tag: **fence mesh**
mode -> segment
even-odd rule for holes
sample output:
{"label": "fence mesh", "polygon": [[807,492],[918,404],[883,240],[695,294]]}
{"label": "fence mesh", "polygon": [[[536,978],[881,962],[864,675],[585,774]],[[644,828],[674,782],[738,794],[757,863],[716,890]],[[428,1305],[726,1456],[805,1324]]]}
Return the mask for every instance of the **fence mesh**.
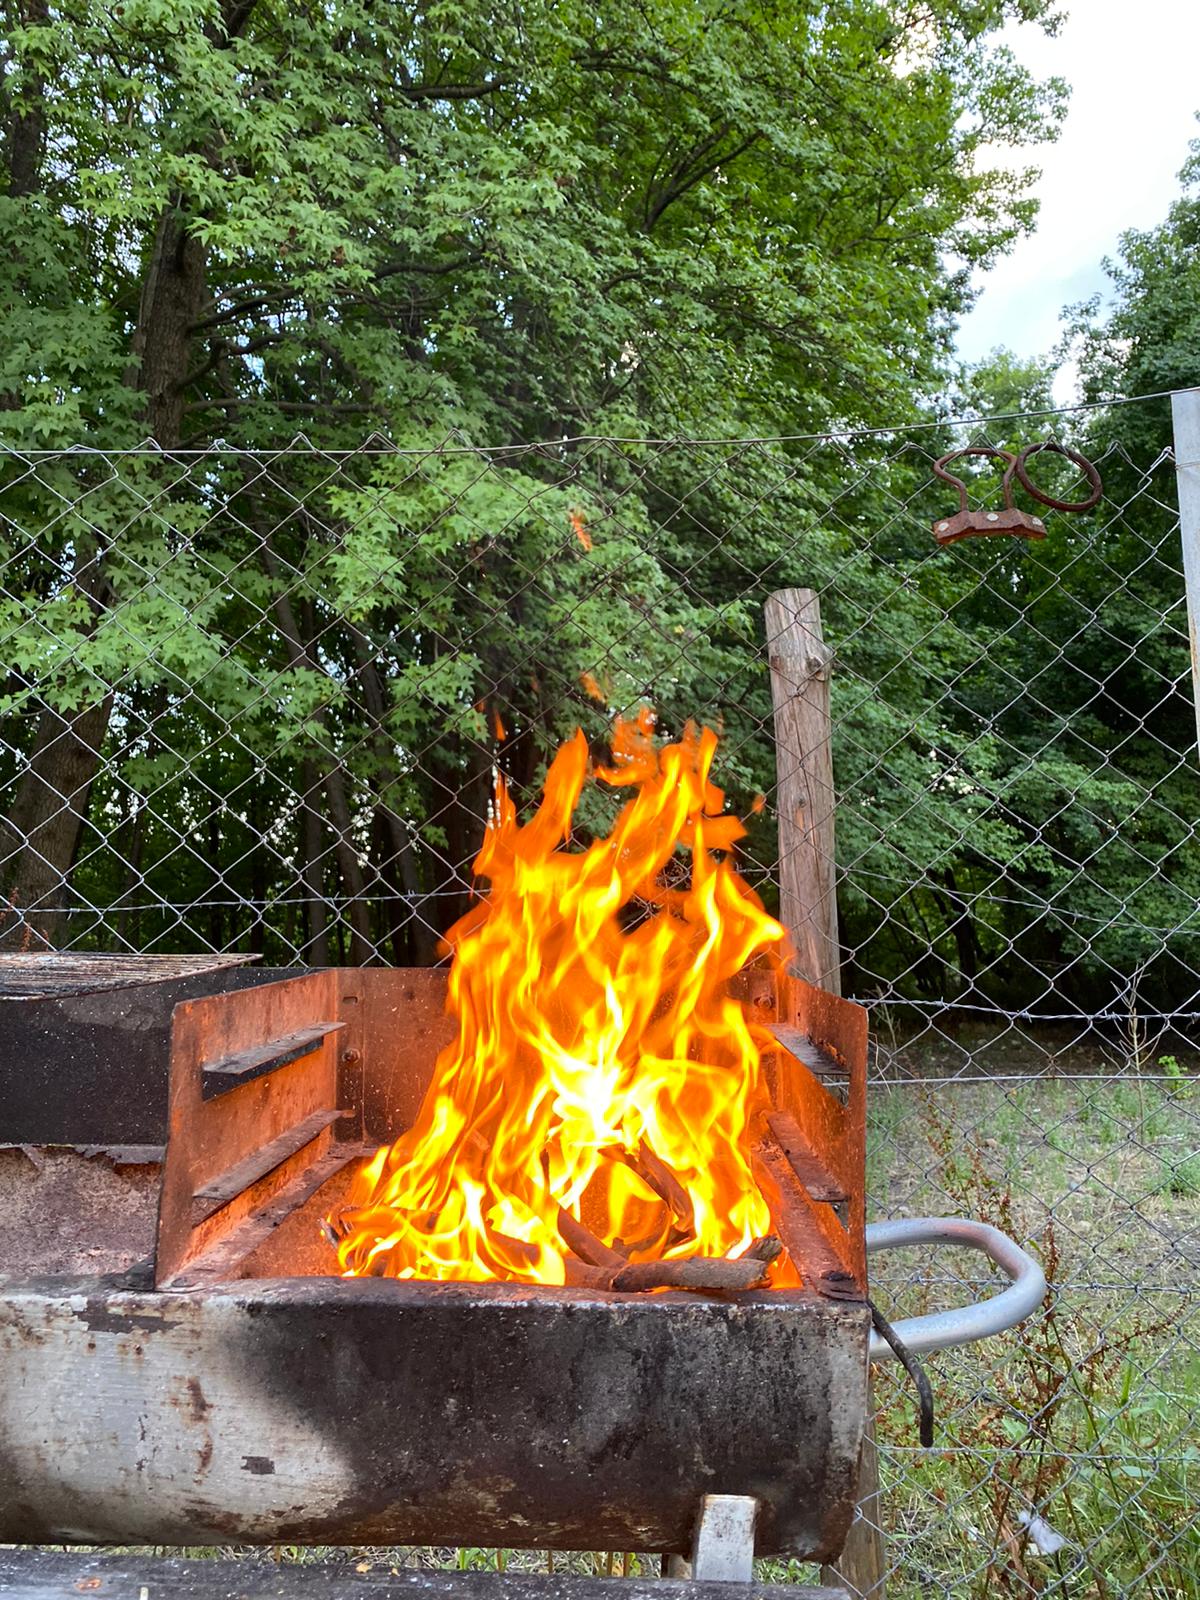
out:
{"label": "fence mesh", "polygon": [[[600,752],[613,716],[650,703],[666,732],[694,717],[721,728],[720,782],[748,826],[740,864],[771,906],[777,905],[779,837],[765,597],[789,586],[815,590],[833,662],[831,681],[842,990],[873,1011],[869,1176],[874,1216],[966,1212],[1000,1224],[1044,1258],[1053,1288],[1042,1313],[1018,1332],[930,1360],[940,1411],[938,1449],[919,1451],[909,1396],[889,1371],[877,1383],[889,1595],[1177,1596],[1200,1593],[1196,1202],[1200,1187],[1195,1025],[1200,1012],[1200,851],[1196,844],[1195,722],[1171,451],[1132,447],[1102,418],[1086,438],[1106,482],[1102,503],[1086,516],[1047,512],[1044,542],[992,538],[936,549],[929,528],[956,498],[931,472],[936,455],[969,441],[1019,447],[1043,433],[1032,424],[836,439],[705,444],[585,439],[483,451],[453,437],[416,452],[374,441],[334,455],[297,440],[277,452],[73,451],[0,455],[0,629],[7,665],[0,703],[0,948],[256,952],[272,963],[427,963],[472,896],[472,868],[497,764],[520,800],[533,797],[550,752],[579,725]],[[944,1255],[882,1259],[873,1279],[886,1308],[906,1314],[987,1288],[986,1270]],[[972,458],[961,469],[974,505],[1000,504],[995,464]],[[1051,491],[1075,497],[1069,463],[1038,457]]]}

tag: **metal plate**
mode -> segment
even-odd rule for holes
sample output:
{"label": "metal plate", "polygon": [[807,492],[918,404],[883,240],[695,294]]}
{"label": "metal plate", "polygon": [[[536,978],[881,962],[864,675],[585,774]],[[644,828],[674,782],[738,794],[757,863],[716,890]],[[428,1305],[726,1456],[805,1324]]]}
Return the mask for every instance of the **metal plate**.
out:
{"label": "metal plate", "polygon": [[266,1076],[254,1076],[219,1097],[203,1097],[204,1066],[296,1034],[319,1019],[337,1020],[339,973],[329,968],[236,993],[219,994],[177,1005],[173,1014],[168,1139],[164,1164],[156,1253],[156,1283],[162,1284],[226,1236],[247,1215],[328,1153],[340,1112],[337,1103],[341,1027],[325,1028],[314,1048]]}
{"label": "metal plate", "polygon": [[[259,985],[290,974],[285,970],[229,965],[234,958],[169,958],[187,963],[187,976],[145,956],[125,968],[122,984],[100,985],[96,965],[119,958],[89,957],[86,964],[93,977],[84,977],[76,958],[61,956],[0,956],[7,989],[0,1001],[0,1143],[39,1145],[163,1145],[166,1139],[169,1044],[172,1010],[179,1001]],[[30,963],[40,964],[40,977]]]}
{"label": "metal plate", "polygon": [[17,952],[0,954],[0,1001],[33,999],[100,992],[224,971],[258,960],[255,955],[162,955],[74,953]]}

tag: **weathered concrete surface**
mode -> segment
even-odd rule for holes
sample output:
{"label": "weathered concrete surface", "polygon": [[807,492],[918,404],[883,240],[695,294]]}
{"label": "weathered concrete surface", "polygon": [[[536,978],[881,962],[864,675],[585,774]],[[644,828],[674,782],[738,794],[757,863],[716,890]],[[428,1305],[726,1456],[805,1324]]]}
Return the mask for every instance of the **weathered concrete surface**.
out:
{"label": "weathered concrete surface", "polygon": [[21,1542],[453,1544],[684,1551],[703,1493],[748,1494],[759,1499],[758,1552],[820,1558],[839,1549],[852,1509],[866,1394],[868,1312],[863,1305],[769,1291],[718,1301],[688,1295],[618,1296],[507,1285],[446,1285],[312,1278],[247,1282],[201,1293],[132,1293],[97,1280],[0,1281],[0,1540]]}

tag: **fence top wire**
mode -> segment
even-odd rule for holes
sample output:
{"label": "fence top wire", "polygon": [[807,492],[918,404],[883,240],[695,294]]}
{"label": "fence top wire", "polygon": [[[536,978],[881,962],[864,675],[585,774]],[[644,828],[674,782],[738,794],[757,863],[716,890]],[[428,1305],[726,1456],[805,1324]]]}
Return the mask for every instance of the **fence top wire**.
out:
{"label": "fence top wire", "polygon": [[1039,409],[986,415],[899,420],[886,424],[848,426],[805,433],[715,438],[597,434],[575,434],[503,445],[480,445],[465,441],[457,430],[448,431],[441,439],[419,446],[398,446],[381,434],[373,432],[362,444],[346,449],[332,449],[317,444],[300,431],[285,445],[272,447],[235,446],[220,438],[206,446],[165,449],[152,438],[130,447],[109,448],[79,444],[64,448],[33,448],[8,446],[0,436],[0,453],[28,459],[69,455],[137,455],[199,458],[226,454],[269,459],[293,454],[318,455],[334,460],[374,454],[403,457],[459,454],[497,459],[582,445],[650,446],[678,449],[735,449],[742,447],[843,441],[932,431],[1023,423],[1057,417],[1101,412],[1114,408],[1171,398],[1175,389]]}

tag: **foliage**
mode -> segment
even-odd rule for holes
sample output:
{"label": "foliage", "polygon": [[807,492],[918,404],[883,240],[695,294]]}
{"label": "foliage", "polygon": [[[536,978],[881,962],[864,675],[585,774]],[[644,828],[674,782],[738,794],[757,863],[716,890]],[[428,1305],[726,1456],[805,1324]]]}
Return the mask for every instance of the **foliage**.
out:
{"label": "foliage", "polygon": [[[765,690],[748,653],[766,588],[833,569],[847,548],[818,515],[832,488],[797,449],[748,466],[755,515],[732,472],[698,485],[686,460],[643,445],[604,454],[581,443],[481,461],[462,447],[601,433],[746,437],[912,410],[936,390],[970,268],[991,261],[1033,217],[1019,151],[1054,131],[1062,86],[1035,84],[995,35],[1014,16],[1054,26],[1044,0],[944,0],[909,11],[871,0],[839,6],[674,0],[604,6],[443,4],[417,14],[365,0],[128,0],[122,8],[7,0],[0,280],[14,316],[3,369],[5,628],[13,644],[3,694],[6,859],[0,867],[12,938],[53,941],[63,929],[64,879],[83,902],[124,905],[118,938],[263,942],[264,930],[229,927],[219,905],[234,878],[257,904],[306,902],[309,926],[284,925],[284,944],[318,955],[329,948],[316,901],[336,885],[356,902],[343,958],[360,959],[397,929],[393,955],[424,959],[464,896],[493,756],[486,718],[499,707],[519,732],[504,754],[516,784],[533,784],[550,745],[577,719],[599,737],[605,719],[578,688],[582,671],[602,671],[607,710],[648,694],[672,728],[690,714],[730,718],[730,781],[742,799],[766,785]],[[20,450],[131,445],[148,431],[166,453],[26,467]],[[142,893],[170,904],[210,900],[208,927],[140,919]],[[375,428],[400,449],[440,454],[354,454]],[[1007,167],[974,160],[984,140],[1017,156]],[[316,450],[276,454],[299,427]],[[226,434],[261,457],[222,452]]]}

